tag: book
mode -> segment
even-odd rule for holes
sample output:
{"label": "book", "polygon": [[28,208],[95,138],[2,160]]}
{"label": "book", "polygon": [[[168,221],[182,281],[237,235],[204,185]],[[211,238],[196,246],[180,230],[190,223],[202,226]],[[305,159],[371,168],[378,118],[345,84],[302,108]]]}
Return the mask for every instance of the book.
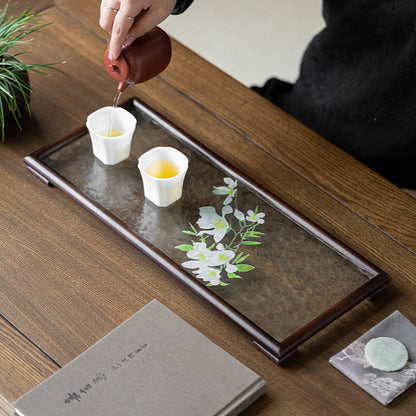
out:
{"label": "book", "polygon": [[17,400],[14,404],[18,414],[24,416],[142,416],[184,415],[188,416],[237,415],[265,392],[266,383],[264,379],[218,346],[155,299],[76,358],[36,387]]}

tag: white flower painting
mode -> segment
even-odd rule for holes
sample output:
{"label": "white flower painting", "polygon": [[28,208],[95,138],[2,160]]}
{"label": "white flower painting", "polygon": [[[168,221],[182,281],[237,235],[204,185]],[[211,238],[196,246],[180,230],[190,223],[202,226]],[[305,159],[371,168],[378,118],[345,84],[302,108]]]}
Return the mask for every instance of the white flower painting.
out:
{"label": "white flower painting", "polygon": [[192,237],[190,244],[181,244],[174,247],[186,253],[188,260],[183,262],[182,266],[189,269],[202,281],[206,282],[207,286],[226,286],[234,279],[242,279],[241,274],[246,273],[256,268],[244,261],[250,256],[241,249],[245,246],[261,245],[259,240],[264,233],[255,230],[258,226],[264,223],[265,214],[258,211],[258,207],[249,210],[245,213],[237,208],[237,188],[238,182],[231,178],[227,177],[223,180],[226,186],[213,187],[213,195],[225,196],[220,212],[213,206],[199,207],[199,218],[196,222],[196,226],[190,224],[190,229],[182,232]]}
{"label": "white flower painting", "polygon": [[215,242],[217,243],[223,239],[226,233],[229,229],[229,225],[225,217],[226,215],[231,213],[234,210],[228,204],[222,208],[222,216],[219,216],[216,212],[215,208],[211,206],[203,207],[199,208],[200,217],[197,222],[197,224],[200,228],[205,230],[198,233],[197,235],[209,234],[213,236]]}

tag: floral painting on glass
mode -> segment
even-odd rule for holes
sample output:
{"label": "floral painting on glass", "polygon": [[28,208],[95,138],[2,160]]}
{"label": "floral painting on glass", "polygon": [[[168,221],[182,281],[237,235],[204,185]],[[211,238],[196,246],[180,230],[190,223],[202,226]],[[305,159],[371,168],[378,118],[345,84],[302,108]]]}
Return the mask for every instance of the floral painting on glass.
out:
{"label": "floral painting on glass", "polygon": [[256,267],[248,263],[249,254],[245,252],[244,248],[261,244],[260,240],[263,233],[256,230],[258,226],[264,223],[265,214],[258,211],[258,206],[245,212],[241,211],[238,207],[237,188],[238,182],[227,176],[224,180],[225,186],[214,187],[213,194],[224,197],[222,205],[218,210],[213,206],[204,206],[199,208],[199,218],[196,222],[196,225],[190,224],[190,230],[181,231],[190,236],[190,242],[178,245],[175,248],[186,253],[188,260],[182,263],[183,268],[191,269],[197,278],[205,282],[207,286],[227,286],[234,279],[240,279]]}

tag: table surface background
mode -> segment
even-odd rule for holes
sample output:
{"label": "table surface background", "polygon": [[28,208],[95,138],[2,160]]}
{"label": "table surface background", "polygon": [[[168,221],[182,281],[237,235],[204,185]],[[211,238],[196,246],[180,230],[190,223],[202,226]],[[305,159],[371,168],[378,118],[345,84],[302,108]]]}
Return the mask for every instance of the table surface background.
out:
{"label": "table surface background", "polygon": [[[137,96],[227,161],[390,275],[392,283],[371,302],[365,301],[304,344],[297,354],[279,368],[255,347],[248,335],[162,270],[98,220],[57,189],[47,187],[27,171],[22,159],[28,154],[84,125],[87,115],[98,108],[112,103],[116,87],[103,68],[101,59],[109,36],[98,27],[98,0],[38,0],[35,4],[53,24],[36,34],[26,61],[45,62],[67,61],[62,67],[67,76],[53,72],[50,76],[31,75],[32,95],[32,117],[23,119],[21,132],[8,122],[5,142],[0,145],[0,219],[0,357],[0,394],[13,401],[71,360],[155,297],[220,346],[265,378],[268,384],[267,394],[243,413],[247,415],[353,415],[415,414],[416,397],[413,387],[386,408],[375,401],[331,366],[328,359],[396,309],[416,323],[416,201],[236,81],[174,41],[172,63],[162,75],[144,84],[127,88],[124,99]],[[18,10],[26,1],[19,1]]]}

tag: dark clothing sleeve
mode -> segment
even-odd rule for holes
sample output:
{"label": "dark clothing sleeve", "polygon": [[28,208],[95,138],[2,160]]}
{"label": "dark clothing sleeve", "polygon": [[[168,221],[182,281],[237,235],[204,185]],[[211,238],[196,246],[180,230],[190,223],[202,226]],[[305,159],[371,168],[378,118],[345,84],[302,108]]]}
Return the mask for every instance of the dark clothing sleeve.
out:
{"label": "dark clothing sleeve", "polygon": [[255,90],[324,137],[397,185],[416,189],[416,23],[416,0],[393,0],[323,0],[323,9],[326,27],[312,39],[303,56],[299,78],[293,86],[275,79]]}
{"label": "dark clothing sleeve", "polygon": [[188,7],[192,4],[193,0],[178,0],[172,12],[172,14],[176,14],[175,15],[183,13]]}

